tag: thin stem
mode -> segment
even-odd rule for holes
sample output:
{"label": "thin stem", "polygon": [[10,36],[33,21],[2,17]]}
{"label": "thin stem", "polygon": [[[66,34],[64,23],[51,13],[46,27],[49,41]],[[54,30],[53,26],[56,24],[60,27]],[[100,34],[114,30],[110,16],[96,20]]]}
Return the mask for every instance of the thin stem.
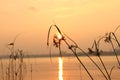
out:
{"label": "thin stem", "polygon": [[98,57],[102,64],[108,76],[109,80],[111,80],[110,76],[104,64],[104,62],[103,62],[101,57],[99,55]]}
{"label": "thin stem", "polygon": [[50,47],[50,53],[49,51],[50,55],[49,53],[50,56],[50,60],[52,64],[52,57],[51,52],[52,44]]}
{"label": "thin stem", "polygon": [[78,47],[77,43],[64,33],[64,34],[68,39],[74,43],[76,47]]}
{"label": "thin stem", "polygon": [[31,80],[32,80],[32,63],[31,65]]}
{"label": "thin stem", "polygon": [[101,69],[91,57],[85,52],[80,48],[78,46],[78,50],[79,49],[89,58],[100,71],[106,79],[107,80],[108,80],[106,76],[102,70]]}
{"label": "thin stem", "polygon": [[[108,80],[106,76],[102,70],[101,69],[90,56],[79,47],[78,46],[76,42],[69,37],[64,33],[64,34],[68,39],[74,43],[76,47],[84,53],[94,64],[100,71],[106,79],[107,80]],[[100,38],[100,40],[97,42],[99,43],[101,39],[103,39],[105,37]],[[92,48],[94,45],[93,43]]]}
{"label": "thin stem", "polygon": [[113,66],[110,71],[110,77],[112,73],[112,72],[115,67],[116,66]]}
{"label": "thin stem", "polygon": [[4,71],[3,67],[4,67],[1,59],[1,64],[2,76],[2,80],[4,80]]}
{"label": "thin stem", "polygon": [[[58,31],[60,34],[61,36],[62,34],[60,30],[57,25],[51,25],[48,31],[47,42],[47,46],[49,46],[49,38],[50,32],[52,27],[55,27]],[[63,37],[63,36],[62,35],[62,37]]]}
{"label": "thin stem", "polygon": [[111,45],[116,57],[117,61],[120,67],[120,62],[118,56],[116,52],[112,41],[110,40]]}
{"label": "thin stem", "polygon": [[[94,80],[92,76],[85,66],[79,58],[72,48],[69,50],[71,50],[77,59],[83,67],[88,74],[91,79],[92,80]],[[64,39],[65,44],[66,43],[69,48],[70,48],[70,46]]]}
{"label": "thin stem", "polygon": [[120,47],[120,44],[115,34],[112,32],[112,34],[114,37],[119,47]]}
{"label": "thin stem", "polygon": [[119,29],[120,25],[114,30],[114,33]]}
{"label": "thin stem", "polygon": [[100,55],[99,50],[97,46],[96,40],[95,42],[94,40],[96,51],[97,55],[104,68],[108,76],[109,80],[111,80],[110,76],[108,72],[104,63]]}

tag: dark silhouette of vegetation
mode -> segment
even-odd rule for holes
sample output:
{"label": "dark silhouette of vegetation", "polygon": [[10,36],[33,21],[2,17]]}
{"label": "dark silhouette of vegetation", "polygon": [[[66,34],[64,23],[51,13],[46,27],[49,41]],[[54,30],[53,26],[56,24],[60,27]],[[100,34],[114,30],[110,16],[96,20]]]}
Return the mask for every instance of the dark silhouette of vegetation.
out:
{"label": "dark silhouette of vegetation", "polygon": [[[14,38],[13,42],[9,43],[8,46],[7,46],[10,52],[9,58],[9,62],[7,66],[6,67],[5,65],[3,70],[3,65],[2,61],[1,64],[2,68],[1,66],[2,69],[2,80],[23,80],[24,78],[25,68],[26,70],[25,66],[26,67],[23,59],[24,57],[23,50],[17,49],[15,49],[15,42],[17,38],[19,35],[18,35]],[[3,71],[4,70],[6,71]]]}
{"label": "dark silhouette of vegetation", "polygon": [[93,48],[95,48],[95,51],[93,51],[97,54],[96,55],[99,59],[106,73],[108,77],[108,80],[111,80],[110,76],[105,65],[103,60],[102,59],[100,55],[101,55],[101,50],[100,52],[99,46],[100,44],[99,43],[100,41],[103,37],[99,39],[97,43],[95,39],[94,42]]}
{"label": "dark silhouette of vegetation", "polygon": [[59,48],[59,52],[61,57],[62,57],[61,50],[61,46],[60,48],[61,42],[62,41],[64,41],[68,47],[68,49],[70,49],[80,63],[88,74],[91,79],[92,80],[94,80],[92,76],[88,70],[83,63],[79,58],[77,55],[76,50],[78,47],[76,43],[72,40],[69,38],[68,39],[72,41],[74,44],[72,45],[68,43],[66,38],[68,38],[64,36],[66,35],[63,35],[61,31],[58,27],[57,25],[51,25],[48,31],[47,44],[48,47],[49,45],[49,38],[50,32],[52,27],[55,27],[60,35],[61,35],[61,37],[59,40],[58,36],[55,35],[53,38],[53,40],[54,46]]}
{"label": "dark silhouette of vegetation", "polygon": [[[115,66],[112,67],[110,71],[110,73],[108,73],[108,72],[103,60],[102,60],[101,56],[100,56],[102,51],[100,51],[99,47],[100,49],[100,43],[103,39],[105,41],[103,42],[110,43],[115,55],[117,61],[119,66],[117,66],[118,70],[119,69],[120,63],[117,53],[114,46],[113,42],[114,40],[117,44],[119,48],[120,46],[120,44],[115,34],[115,33],[117,30],[117,28],[118,30],[120,26],[118,26],[115,30],[114,32],[110,32],[105,34],[103,37],[99,38],[97,42],[95,41],[97,40],[95,40],[93,45],[92,48],[88,48],[90,54],[94,54],[93,53],[95,54],[95,52],[101,62],[103,66],[105,71],[106,71],[107,77],[108,75],[109,80],[111,80],[111,78],[110,78],[113,70],[115,67]],[[95,47],[95,51],[93,51],[93,46],[94,47]]]}
{"label": "dark silhouette of vegetation", "polygon": [[[106,42],[111,43],[112,47],[116,57],[118,63],[119,65],[119,59],[114,47],[112,40],[116,41],[116,42],[120,48],[120,46],[119,42],[116,36],[113,32],[110,32],[109,35],[107,34],[99,39],[97,40],[99,41],[94,40],[94,42],[92,48],[88,48],[89,52],[89,54],[88,54],[77,45],[75,41],[74,41],[70,38],[64,33],[61,32],[57,25],[51,25],[48,32],[47,43],[48,47],[49,45],[49,39],[50,31],[52,27],[55,27],[61,36],[61,39],[58,38],[57,35],[54,35],[53,40],[54,46],[58,47],[59,49],[60,56],[62,57],[61,48],[60,44],[61,46],[61,41],[64,41],[68,47],[68,49],[70,49],[73,53],[84,68],[88,74],[91,79],[93,80],[93,78],[89,71],[87,69],[79,58],[76,52],[77,48],[78,49],[90,59],[90,61],[92,61],[97,68],[98,68],[105,78],[107,80],[111,80],[111,76],[110,78],[113,69],[115,68],[112,68],[110,74],[108,71],[105,64],[104,63],[104,62],[101,57],[101,52],[103,52],[103,51],[99,49],[100,43],[104,38],[105,43]],[[101,66],[97,66],[99,65],[88,55],[90,54],[94,54],[92,53],[96,54],[96,57],[97,55],[99,59],[106,73],[106,74],[104,73],[100,67]],[[67,41],[67,39],[71,41],[73,44],[69,44]],[[116,32],[119,27],[117,27],[115,31]],[[93,49],[94,47],[94,51]]]}
{"label": "dark silhouette of vegetation", "polygon": [[[58,47],[59,53],[59,54],[62,60],[62,46],[61,48],[62,44],[60,43],[64,42],[67,46],[70,51],[74,54],[75,58],[79,61],[80,65],[82,65],[82,66],[90,78],[92,80],[94,80],[94,78],[88,69],[82,61],[80,57],[79,55],[78,57],[77,50],[78,50],[88,58],[89,58],[89,59],[101,73],[106,80],[112,80],[112,78],[111,78],[113,70],[117,69],[120,70],[120,62],[117,52],[115,48],[115,42],[119,48],[120,50],[120,45],[117,34],[116,33],[120,27],[120,25],[112,32],[107,33],[101,37],[97,40],[94,40],[93,44],[91,48],[88,48],[88,53],[86,52],[81,48],[79,46],[76,42],[60,30],[60,28],[55,24],[53,25],[51,25],[48,31],[47,40],[47,46],[50,46],[50,60],[51,58],[51,50],[52,44],[51,47],[49,42],[51,30],[53,27],[57,30],[58,34],[54,34],[53,39],[52,37],[53,44],[57,49]],[[8,44],[7,47],[8,48],[10,52],[7,66],[3,64],[5,63],[3,61],[0,57],[0,68],[1,66],[0,74],[1,72],[0,80],[24,80],[24,75],[26,68],[26,64],[24,62],[24,54],[23,50],[19,49],[16,49],[16,40],[19,36],[21,34],[18,34],[11,43]],[[115,56],[115,59],[117,63],[117,65],[115,65],[111,64],[112,68],[111,66],[110,73],[108,68],[107,70],[107,67],[104,61],[102,55],[101,57],[101,53],[104,51],[100,49],[100,46],[102,46],[101,41],[105,41],[103,42],[108,43],[110,44]],[[98,65],[98,63],[94,61],[96,60],[91,57],[92,54],[95,54],[97,56],[99,60],[102,65],[102,67]],[[32,74],[33,72],[33,68],[32,63],[30,66],[31,80],[33,80]],[[103,66],[103,70],[102,68]]]}

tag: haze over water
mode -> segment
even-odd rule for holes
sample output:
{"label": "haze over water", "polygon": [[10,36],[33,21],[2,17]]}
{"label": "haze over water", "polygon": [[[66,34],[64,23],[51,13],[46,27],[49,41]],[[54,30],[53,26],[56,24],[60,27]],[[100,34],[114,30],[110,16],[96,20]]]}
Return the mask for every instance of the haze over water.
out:
{"label": "haze over water", "polygon": [[[62,59],[57,57],[53,58],[52,57],[52,61],[51,63],[50,58],[32,58],[23,60],[26,62],[26,68],[27,70],[25,72],[24,79],[27,80],[90,80],[89,76],[88,75],[85,71],[84,69],[79,63],[75,57],[63,57]],[[90,72],[95,79],[96,80],[105,80],[105,79],[98,69],[94,66],[87,57],[80,57],[82,61],[83,61]],[[114,65],[118,65],[117,64],[116,60],[114,56],[106,56],[101,59],[103,59],[108,70],[109,72],[111,68],[111,67],[116,66]],[[119,74],[120,74],[119,68],[118,70],[116,67],[112,74],[111,79],[114,80],[119,80],[120,78]],[[101,69],[102,67],[102,66],[99,61],[97,57],[92,57],[97,63],[97,64],[101,65]],[[31,65],[32,67],[32,75],[31,72]]]}

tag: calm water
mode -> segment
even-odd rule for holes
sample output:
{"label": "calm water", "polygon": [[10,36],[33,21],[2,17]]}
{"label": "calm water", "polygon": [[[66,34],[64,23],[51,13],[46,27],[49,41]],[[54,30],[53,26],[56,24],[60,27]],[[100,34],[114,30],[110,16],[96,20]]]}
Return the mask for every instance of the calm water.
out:
{"label": "calm water", "polygon": [[[24,76],[24,80],[90,80],[89,76],[87,74],[84,69],[79,63],[75,57],[65,57],[61,59],[62,58],[56,57],[54,59],[53,57],[51,61],[50,58],[30,58],[24,59],[24,61],[26,65],[26,69],[24,73],[25,73]],[[80,58],[85,65],[88,69],[94,78],[96,80],[105,80],[105,79],[98,69],[97,69],[91,61],[86,57],[80,57]],[[116,61],[115,57],[111,56],[105,56],[101,58],[103,59],[105,64],[108,71],[109,73],[112,66],[116,66],[117,65],[117,61]],[[113,79],[111,80],[120,80],[120,70],[116,68],[115,69],[112,74],[111,78]],[[97,57],[92,57],[102,69],[103,69],[99,60]],[[120,57],[119,58],[120,60]]]}

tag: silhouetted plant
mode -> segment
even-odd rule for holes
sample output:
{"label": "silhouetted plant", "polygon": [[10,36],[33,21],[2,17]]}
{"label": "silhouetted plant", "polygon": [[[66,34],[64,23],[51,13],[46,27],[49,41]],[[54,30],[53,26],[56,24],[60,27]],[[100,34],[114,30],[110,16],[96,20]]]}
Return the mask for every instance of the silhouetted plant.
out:
{"label": "silhouetted plant", "polygon": [[32,67],[32,63],[31,66],[31,80],[32,80],[32,71],[33,73]]}
{"label": "silhouetted plant", "polygon": [[88,48],[88,53],[90,54],[94,54],[96,52],[91,49],[93,48]]}
{"label": "silhouetted plant", "polygon": [[[115,55],[118,63],[120,67],[120,62],[116,51],[114,46],[113,41],[115,41],[118,45],[120,48],[120,44],[115,34],[115,33],[120,26],[119,26],[114,30],[116,31],[107,33],[96,42],[97,41],[94,42],[96,47],[96,53],[98,54],[96,54],[99,58],[102,64],[103,64],[103,66],[106,72],[110,79],[111,73],[111,71],[109,75],[107,70],[108,69],[106,69],[104,64],[103,61],[101,61],[103,59],[100,58],[100,54],[99,47],[100,43],[104,38],[104,40],[106,43],[110,43],[114,52]],[[89,49],[90,52],[95,52],[91,50],[93,49]],[[114,67],[110,70],[112,71],[114,68]]]}
{"label": "silhouetted plant", "polygon": [[12,42],[8,44],[8,48],[10,51],[9,61],[8,65],[10,65],[5,69],[7,69],[6,72],[6,79],[11,80],[23,80],[23,74],[25,69],[25,65],[23,61],[24,55],[22,50],[18,49],[16,51],[15,46],[15,42],[17,38],[19,35],[18,35],[14,38],[13,42]]}
{"label": "silhouetted plant", "polygon": [[110,43],[112,47],[116,57],[117,61],[120,67],[120,60],[119,59],[116,51],[113,43],[113,39],[118,45],[120,49],[120,44],[116,36],[116,32],[120,27],[120,25],[112,32],[107,33],[106,36],[105,42]]}
{"label": "silhouetted plant", "polygon": [[[92,76],[85,66],[82,62],[77,55],[76,50],[78,47],[76,43],[74,41],[67,37],[63,34],[62,33],[60,29],[59,29],[57,25],[51,25],[48,31],[47,44],[48,47],[49,45],[49,38],[50,32],[52,27],[55,27],[60,35],[61,35],[61,38],[58,38],[58,36],[54,35],[53,40],[54,45],[59,48],[59,52],[61,57],[62,57],[61,50],[61,41],[64,41],[65,43],[68,47],[68,49],[70,49],[80,63],[88,74],[91,79],[92,80],[94,80]],[[66,38],[67,38],[75,44],[72,44],[72,45],[68,43]]]}
{"label": "silhouetted plant", "polygon": [[[111,44],[113,50],[117,60],[119,66],[120,66],[120,62],[116,51],[112,40],[116,41],[119,47],[120,47],[120,45],[117,38],[113,32],[109,32],[111,33],[107,34],[104,41]],[[113,37],[115,38],[112,38]]]}
{"label": "silhouetted plant", "polygon": [[111,69],[109,75],[110,73],[110,77],[112,75],[112,71],[116,68],[120,69],[120,66],[113,66]]}
{"label": "silhouetted plant", "polygon": [[[76,48],[78,49],[90,59],[90,60],[99,70],[106,79],[107,80],[108,80],[106,75],[105,74],[102,70],[92,58],[83,50],[77,45],[77,43],[65,34],[65,36],[75,44],[75,46],[73,44],[72,47],[75,47],[75,49],[74,49],[76,52]],[[96,52],[91,49],[95,46],[94,45],[93,43],[92,48],[88,48],[90,54],[94,53]]]}
{"label": "silhouetted plant", "polygon": [[4,80],[4,66],[1,58],[0,57],[1,65],[1,76],[2,74],[1,79],[2,80]]}
{"label": "silhouetted plant", "polygon": [[109,80],[111,80],[110,76],[104,63],[101,57],[101,52],[99,48],[100,42],[104,37],[100,38],[98,41],[94,40],[94,41],[93,45],[94,43],[93,48],[96,50],[94,52],[96,53],[96,57],[97,55],[99,59],[107,75]]}

